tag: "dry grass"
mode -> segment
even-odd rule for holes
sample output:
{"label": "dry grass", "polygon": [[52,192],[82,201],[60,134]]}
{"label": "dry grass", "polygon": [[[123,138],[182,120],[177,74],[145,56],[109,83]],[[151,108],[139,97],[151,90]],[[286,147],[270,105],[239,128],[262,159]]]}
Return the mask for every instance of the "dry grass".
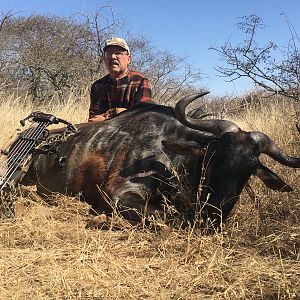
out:
{"label": "dry grass", "polygon": [[[14,220],[1,220],[0,225],[0,299],[255,299],[300,299],[300,193],[299,170],[292,170],[277,164],[266,158],[265,162],[296,188],[293,193],[283,194],[268,190],[256,180],[252,180],[251,185],[255,193],[255,199],[251,199],[248,194],[244,193],[231,219],[224,227],[222,232],[211,236],[202,236],[192,229],[186,230],[164,227],[159,232],[144,228],[126,227],[119,231],[84,229],[89,216],[87,205],[72,198],[58,196],[50,204],[41,199],[32,191],[23,191],[23,195],[18,197],[18,201],[26,206],[24,212]],[[266,132],[283,148],[289,153],[299,154],[299,139],[293,126],[295,109],[290,106],[277,104],[272,106],[250,111],[242,118],[236,120],[244,129],[259,130]],[[2,111],[7,110],[1,121],[2,144],[8,140],[18,121],[34,108],[29,104],[23,106],[21,99],[17,98],[15,104],[4,101],[0,104]],[[86,120],[87,102],[81,103],[71,100],[63,107],[54,106],[51,112],[74,123]]]}

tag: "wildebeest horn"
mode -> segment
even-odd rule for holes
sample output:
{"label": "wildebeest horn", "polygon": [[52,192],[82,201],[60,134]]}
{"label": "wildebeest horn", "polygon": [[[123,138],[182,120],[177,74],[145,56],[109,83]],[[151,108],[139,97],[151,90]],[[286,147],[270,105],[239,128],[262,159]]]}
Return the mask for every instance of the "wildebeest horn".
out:
{"label": "wildebeest horn", "polygon": [[282,151],[268,136],[263,133],[259,132],[251,132],[251,137],[256,141],[258,146],[259,146],[259,153],[263,153],[268,155],[278,162],[289,167],[295,168],[299,168],[300,166],[300,157],[298,158],[289,156]]}
{"label": "wildebeest horn", "polygon": [[176,104],[175,109],[175,115],[177,120],[188,127],[198,130],[204,131],[215,134],[218,138],[227,132],[236,132],[240,130],[238,126],[232,122],[225,120],[211,120],[193,119],[188,116],[185,112],[186,107],[193,101],[198,98],[203,96],[209,93],[208,91],[198,94],[191,95],[183,98]]}

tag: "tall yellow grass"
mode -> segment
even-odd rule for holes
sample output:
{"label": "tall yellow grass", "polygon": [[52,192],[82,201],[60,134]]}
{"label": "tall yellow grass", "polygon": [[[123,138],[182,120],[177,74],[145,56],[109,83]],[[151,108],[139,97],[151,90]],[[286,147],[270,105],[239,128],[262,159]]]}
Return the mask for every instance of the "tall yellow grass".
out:
{"label": "tall yellow grass", "polygon": [[[118,231],[85,229],[89,209],[87,205],[75,199],[62,196],[53,197],[51,204],[40,198],[30,189],[22,189],[18,201],[25,204],[26,210],[15,220],[0,220],[0,299],[165,299],[300,299],[300,193],[299,170],[294,170],[281,166],[268,158],[264,158],[264,162],[294,187],[294,192],[287,194],[270,191],[254,178],[250,183],[256,197],[251,197],[245,192],[231,217],[221,232],[211,236],[205,236],[192,229],[186,230],[164,227],[158,232],[144,228],[126,227]],[[263,131],[271,137],[289,154],[299,155],[300,137],[295,133],[296,108],[287,101],[275,99],[272,105],[250,108],[241,116],[236,116],[235,120],[243,129]],[[55,101],[36,107],[29,100],[16,95],[8,96],[2,95],[0,106],[2,114],[0,120],[2,145],[8,142],[17,127],[20,119],[37,109],[50,113],[75,123],[79,123],[87,120],[88,96],[82,98],[70,97],[62,106]]]}

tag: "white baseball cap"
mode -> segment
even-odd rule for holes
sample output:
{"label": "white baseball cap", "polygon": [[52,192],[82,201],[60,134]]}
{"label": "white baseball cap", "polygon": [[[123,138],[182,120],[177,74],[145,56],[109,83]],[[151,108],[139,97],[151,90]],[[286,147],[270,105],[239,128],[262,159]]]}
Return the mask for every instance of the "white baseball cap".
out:
{"label": "white baseball cap", "polygon": [[106,48],[110,46],[118,46],[126,50],[130,55],[130,50],[128,45],[126,41],[122,38],[115,37],[110,39],[109,39],[105,41],[103,48],[103,50],[104,52]]}

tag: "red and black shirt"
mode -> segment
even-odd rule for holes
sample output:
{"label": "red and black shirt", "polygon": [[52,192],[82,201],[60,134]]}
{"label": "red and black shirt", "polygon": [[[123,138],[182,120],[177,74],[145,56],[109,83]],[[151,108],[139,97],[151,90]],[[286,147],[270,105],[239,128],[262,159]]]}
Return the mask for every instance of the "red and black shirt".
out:
{"label": "red and black shirt", "polygon": [[108,109],[118,107],[129,108],[141,101],[152,101],[152,93],[150,81],[141,73],[133,71],[130,71],[125,77],[121,78],[114,82],[109,75],[107,75],[100,79],[94,82],[91,88],[91,92],[90,96],[91,100],[89,111],[89,119],[95,116],[103,113],[107,111]]}

